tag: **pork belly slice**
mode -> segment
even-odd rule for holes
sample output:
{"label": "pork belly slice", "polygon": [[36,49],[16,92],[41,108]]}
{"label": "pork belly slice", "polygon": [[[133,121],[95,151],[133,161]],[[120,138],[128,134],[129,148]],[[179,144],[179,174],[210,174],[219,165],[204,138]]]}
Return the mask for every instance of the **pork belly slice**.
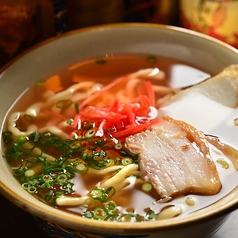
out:
{"label": "pork belly slice", "polygon": [[217,194],[220,190],[222,186],[219,177],[215,164],[210,156],[208,144],[204,134],[185,122],[174,120],[166,116],[161,122],[157,124],[150,130],[133,135],[126,138],[126,144],[127,148],[131,153],[140,155],[138,160],[141,173],[141,177],[146,181],[150,182],[160,196],[159,202],[169,201],[176,196],[189,194],[212,195]]}

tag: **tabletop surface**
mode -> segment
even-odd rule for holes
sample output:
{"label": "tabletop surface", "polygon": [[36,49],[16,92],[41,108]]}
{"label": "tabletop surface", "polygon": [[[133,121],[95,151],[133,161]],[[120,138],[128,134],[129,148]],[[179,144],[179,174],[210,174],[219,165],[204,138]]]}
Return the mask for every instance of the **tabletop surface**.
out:
{"label": "tabletop surface", "polygon": [[[12,238],[50,238],[38,225],[31,215],[16,206],[9,201],[0,194],[0,208],[1,212],[0,221],[0,229],[2,234],[7,234],[6,238],[7,237]],[[212,238],[237,238],[238,230],[237,221],[238,223],[238,211],[234,211],[222,227]]]}

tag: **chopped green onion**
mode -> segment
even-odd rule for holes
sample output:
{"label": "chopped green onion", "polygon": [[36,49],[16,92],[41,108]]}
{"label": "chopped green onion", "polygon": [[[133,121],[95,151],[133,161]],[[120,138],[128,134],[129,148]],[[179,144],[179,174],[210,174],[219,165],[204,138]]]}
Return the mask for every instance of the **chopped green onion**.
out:
{"label": "chopped green onion", "polygon": [[22,169],[13,169],[14,176],[19,177],[23,175],[24,174],[24,170]]}
{"label": "chopped green onion", "polygon": [[93,199],[89,198],[87,198],[86,200],[85,198],[84,205],[88,207],[93,207],[94,206],[94,202]]}
{"label": "chopped green onion", "polygon": [[78,103],[74,103],[75,111],[77,115],[79,112],[79,107]]}
{"label": "chopped green onion", "polygon": [[73,121],[73,119],[69,119],[65,122],[69,125],[72,125]]}
{"label": "chopped green onion", "polygon": [[65,109],[72,105],[72,101],[69,99],[63,99],[61,100],[60,100],[56,103],[56,107],[61,109]]}
{"label": "chopped green onion", "polygon": [[36,86],[39,86],[40,87],[44,85],[45,83],[46,82],[42,79],[40,79],[36,81]]}
{"label": "chopped green onion", "polygon": [[17,143],[21,144],[21,145],[27,141],[27,137],[24,135],[20,135],[17,139]]}
{"label": "chopped green onion", "polygon": [[29,184],[27,183],[23,183],[22,186],[23,189],[27,190],[29,188]]}
{"label": "chopped green onion", "polygon": [[90,211],[87,211],[83,213],[83,217],[90,219],[93,219],[94,215],[94,213]]}
{"label": "chopped green onion", "polygon": [[12,135],[12,133],[8,131],[5,132],[4,133],[3,131],[2,136],[4,143],[7,143],[13,140]]}
{"label": "chopped green onion", "polygon": [[158,214],[156,214],[153,210],[149,209],[146,213],[146,218],[150,220],[156,220],[158,216]]}
{"label": "chopped green onion", "polygon": [[76,169],[78,173],[82,174],[87,172],[88,170],[88,166],[86,164],[80,163],[81,164],[77,164],[75,167],[75,169]]}
{"label": "chopped green onion", "polygon": [[133,160],[131,158],[127,157],[123,159],[122,160],[122,165],[125,166],[133,163]]}
{"label": "chopped green onion", "polygon": [[51,189],[49,193],[46,193],[42,195],[42,199],[49,203],[52,203],[54,200],[54,195],[52,190]]}
{"label": "chopped green onion", "polygon": [[32,138],[34,142],[38,142],[40,137],[40,133],[38,132],[36,132],[30,135],[32,135]]}
{"label": "chopped green onion", "polygon": [[56,176],[56,181],[60,183],[61,184],[63,184],[67,182],[68,180],[68,176],[65,174],[60,174]]}
{"label": "chopped green onion", "polygon": [[94,213],[94,217],[92,218],[97,219],[103,219],[107,214],[103,207],[96,207],[93,209]]}
{"label": "chopped green onion", "polygon": [[126,157],[130,157],[131,155],[126,151],[122,150],[118,152],[121,154],[119,155]]}
{"label": "chopped green onion", "polygon": [[111,201],[113,200],[109,201],[104,204],[106,210],[107,210],[109,214],[113,213],[117,211],[117,204],[113,201]]}
{"label": "chopped green onion", "polygon": [[20,151],[16,151],[15,154],[12,155],[12,158],[16,160],[18,160],[20,158],[22,158],[20,157],[24,155],[24,153]]}
{"label": "chopped green onion", "polygon": [[102,188],[94,188],[94,189],[90,191],[90,197],[93,199],[101,201],[105,201],[105,194]]}
{"label": "chopped green onion", "polygon": [[45,175],[42,177],[44,181],[52,181],[53,180],[51,176],[49,175]]}
{"label": "chopped green onion", "polygon": [[29,184],[33,186],[39,185],[42,181],[38,178],[35,177],[33,178],[32,179],[28,181],[28,185]]}
{"label": "chopped green onion", "polygon": [[91,138],[95,135],[96,131],[95,129],[92,129],[88,130],[85,134],[86,139],[87,138]]}
{"label": "chopped green onion", "polygon": [[106,64],[106,60],[104,59],[96,59],[96,63],[102,65]]}
{"label": "chopped green onion", "polygon": [[121,143],[116,144],[114,147],[116,150],[119,150],[123,148],[123,144]]}
{"label": "chopped green onion", "polygon": [[129,214],[123,214],[121,218],[121,221],[126,222],[136,222],[136,218],[135,214],[131,213],[127,213]]}
{"label": "chopped green onion", "polygon": [[229,168],[229,164],[226,160],[222,159],[217,159],[217,163],[221,164],[223,168],[228,169]]}
{"label": "chopped green onion", "polygon": [[29,170],[26,170],[24,174],[25,174],[26,177],[31,177],[35,175],[35,171],[31,169],[27,169]]}
{"label": "chopped green onion", "polygon": [[41,185],[41,188],[52,188],[53,184],[53,180],[47,180],[44,182],[45,183]]}
{"label": "chopped green onion", "polygon": [[151,191],[153,187],[151,183],[147,182],[145,182],[142,186],[142,190],[145,192],[150,192]]}
{"label": "chopped green onion", "polygon": [[151,65],[156,63],[157,62],[157,58],[154,56],[148,56],[146,60],[148,64],[152,64]]}
{"label": "chopped green onion", "polygon": [[79,148],[80,148],[81,144],[81,142],[79,141],[74,141],[70,144],[70,148],[74,149]]}
{"label": "chopped green onion", "polygon": [[39,158],[37,157],[31,157],[27,159],[27,162],[33,164],[37,163],[38,161],[39,163]]}
{"label": "chopped green onion", "polygon": [[113,166],[115,163],[116,162],[112,159],[106,159],[105,161],[105,165],[108,167]]}
{"label": "chopped green onion", "polygon": [[110,187],[106,189],[105,193],[106,195],[106,199],[110,199],[111,197],[115,195],[115,188],[111,186]]}
{"label": "chopped green onion", "polygon": [[35,193],[36,193],[37,189],[35,186],[29,186],[27,190],[28,192],[32,194]]}

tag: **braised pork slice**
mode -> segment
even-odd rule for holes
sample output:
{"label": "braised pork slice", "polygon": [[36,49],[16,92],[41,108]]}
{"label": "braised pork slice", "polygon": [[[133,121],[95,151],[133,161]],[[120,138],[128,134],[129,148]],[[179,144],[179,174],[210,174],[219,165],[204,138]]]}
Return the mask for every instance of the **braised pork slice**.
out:
{"label": "braised pork slice", "polygon": [[171,200],[174,197],[179,195],[194,194],[210,195],[217,194],[220,190],[222,186],[219,177],[215,164],[210,156],[208,144],[205,138],[204,134],[185,122],[174,120],[166,116],[160,123],[154,125],[152,129],[130,136],[126,140],[126,144],[127,148],[131,153],[140,155],[138,160],[141,173],[141,177],[146,181],[150,182],[160,196],[159,202],[163,202]]}

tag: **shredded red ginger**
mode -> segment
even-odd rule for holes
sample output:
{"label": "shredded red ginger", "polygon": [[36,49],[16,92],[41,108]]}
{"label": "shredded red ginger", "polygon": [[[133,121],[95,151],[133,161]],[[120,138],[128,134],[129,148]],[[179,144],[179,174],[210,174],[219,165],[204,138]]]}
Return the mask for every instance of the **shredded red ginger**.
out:
{"label": "shredded red ginger", "polygon": [[[80,111],[75,117],[71,126],[76,130],[80,130],[82,122],[94,122],[96,129],[96,136],[102,136],[110,134],[113,137],[119,140],[131,135],[138,133],[147,129],[152,125],[161,121],[157,118],[157,110],[154,106],[154,94],[151,83],[142,79],[140,87],[138,87],[138,94],[139,96],[133,99],[129,102],[124,103],[120,103],[118,99],[115,99],[111,107],[100,107],[88,106],[80,110]],[[105,86],[109,89],[111,87]]]}

